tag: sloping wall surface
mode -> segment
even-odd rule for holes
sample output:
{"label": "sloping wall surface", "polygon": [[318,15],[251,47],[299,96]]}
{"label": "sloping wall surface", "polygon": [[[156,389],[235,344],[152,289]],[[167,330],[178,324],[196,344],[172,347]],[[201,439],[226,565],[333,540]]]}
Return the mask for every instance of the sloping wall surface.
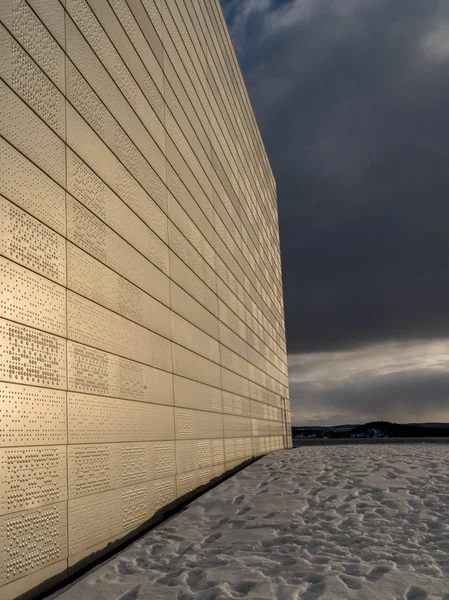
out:
{"label": "sloping wall surface", "polygon": [[0,287],[0,595],[3,600],[14,598],[58,574],[63,575],[85,558],[137,528],[163,506],[249,457],[291,445],[276,188],[218,0],[8,0],[0,2],[1,79],[0,84]]}

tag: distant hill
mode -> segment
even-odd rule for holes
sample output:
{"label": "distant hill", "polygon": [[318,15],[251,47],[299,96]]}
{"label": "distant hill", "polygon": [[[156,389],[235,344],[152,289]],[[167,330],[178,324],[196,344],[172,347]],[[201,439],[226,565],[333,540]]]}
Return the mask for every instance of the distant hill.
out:
{"label": "distant hill", "polygon": [[331,439],[344,438],[393,438],[416,437],[449,437],[449,424],[441,423],[420,423],[400,424],[383,421],[378,421],[357,425],[346,425],[323,427],[300,427],[292,426],[292,432],[293,438],[327,438]]}
{"label": "distant hill", "polygon": [[449,423],[409,423],[409,425],[413,425],[421,427],[441,428],[449,428]]}

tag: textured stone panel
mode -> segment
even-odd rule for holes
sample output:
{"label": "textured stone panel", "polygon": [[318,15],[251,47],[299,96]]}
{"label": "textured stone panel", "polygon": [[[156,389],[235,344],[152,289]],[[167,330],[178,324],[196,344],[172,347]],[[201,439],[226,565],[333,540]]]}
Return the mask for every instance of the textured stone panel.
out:
{"label": "textured stone panel", "polygon": [[64,143],[45,122],[40,119],[23,100],[18,97],[4,82],[0,80],[0,134],[13,146],[33,162],[60,185],[64,185],[65,179],[65,150]]}
{"label": "textured stone panel", "polygon": [[220,366],[176,344],[173,344],[173,370],[175,374],[215,387],[221,387],[220,370]]}
{"label": "textured stone panel", "polygon": [[38,114],[41,119],[55,131],[61,138],[65,138],[65,123],[64,96],[28,54],[8,32],[4,27],[0,25],[0,49],[2,57],[2,76],[6,82],[20,98]]}
{"label": "textured stone panel", "polygon": [[190,410],[179,408],[175,408],[175,425],[176,439],[190,439],[213,438],[223,437],[223,419],[221,415],[210,412],[206,412],[198,410]]}
{"label": "textured stone panel", "polygon": [[223,391],[223,413],[233,414],[237,415],[246,416],[251,416],[251,400],[247,398],[233,394],[229,392]]}
{"label": "textured stone panel", "polygon": [[67,492],[66,446],[39,446],[31,447],[0,448],[0,478],[2,492],[0,496],[0,516],[54,503],[60,501],[66,500]]}
{"label": "textured stone panel", "polygon": [[121,315],[167,338],[171,338],[171,327],[170,310],[165,306],[144,292],[139,288],[85,252],[69,242],[67,249],[68,273],[68,288]]}
{"label": "textured stone panel", "polygon": [[66,267],[65,244],[64,238],[42,223],[4,198],[0,196],[0,253],[6,257],[63,285],[66,283]]}
{"label": "textured stone panel", "polygon": [[[5,26],[19,43],[23,46],[25,50],[34,60],[59,89],[63,92],[65,79],[64,66],[64,53],[42,22],[24,0],[10,0],[0,3],[0,19]],[[60,21],[52,27],[55,36],[60,37],[63,31],[63,13],[61,5],[52,0],[52,18]],[[27,88],[32,90],[36,82],[30,79]],[[37,4],[44,6],[42,0]]]}
{"label": "textured stone panel", "polygon": [[172,371],[171,342],[147,329],[68,290],[68,310],[67,314],[68,336],[71,340],[103,350],[133,360],[168,371]]}
{"label": "textured stone panel", "polygon": [[160,404],[173,404],[173,379],[170,373],[87,346],[68,341],[68,389],[74,391]]}
{"label": "textured stone panel", "polygon": [[0,517],[0,541],[1,545],[0,560],[0,586],[59,561],[67,556],[67,519],[66,502],[59,503],[19,512]]}
{"label": "textured stone panel", "polygon": [[217,298],[214,292],[204,283],[200,277],[195,274],[191,268],[170,249],[170,278],[174,281],[185,291],[195,299],[199,303],[213,314],[218,316],[218,311]]}
{"label": "textured stone panel", "polygon": [[68,392],[68,437],[69,443],[77,444],[86,443],[121,442],[164,440],[174,440],[174,420],[172,407],[118,399]]}
{"label": "textured stone panel", "polygon": [[201,303],[196,300],[178,285],[171,280],[170,285],[171,304],[172,310],[194,325],[206,332],[208,335],[217,340],[219,339],[219,323],[216,317],[207,310]]}
{"label": "textured stone panel", "polygon": [[214,362],[220,363],[220,354],[219,343],[206,333],[172,311],[173,340],[177,343]]}
{"label": "textured stone panel", "polygon": [[69,498],[89,495],[108,490],[171,476],[175,475],[175,451],[174,442],[167,441],[165,442],[144,442],[129,444],[120,443],[102,444],[70,445],[68,449]]}
{"label": "textured stone panel", "polygon": [[47,225],[61,234],[65,235],[65,190],[56,183],[5,140],[0,137],[0,194],[7,198]]}
{"label": "textured stone panel", "polygon": [[[147,255],[152,245],[158,243],[154,238],[153,231],[164,242],[168,240],[167,225],[167,217],[154,201],[148,197],[144,197],[143,202],[127,204],[128,198],[122,194],[120,198],[91,168],[72,151],[67,150],[67,189],[86,207],[118,233],[133,244],[142,254]],[[148,226],[152,231],[147,231]]]}
{"label": "textured stone panel", "polygon": [[10,383],[0,383],[0,400],[3,410],[0,415],[0,446],[4,447],[13,446],[22,446],[64,444],[67,440],[66,427],[66,393],[61,391]]}
{"label": "textured stone panel", "polygon": [[174,389],[175,405],[177,406],[202,410],[206,410],[216,412],[222,412],[222,390],[188,379],[175,375],[173,380],[174,382]]}
{"label": "textured stone panel", "polygon": [[223,418],[224,433],[225,437],[239,437],[250,436],[252,435],[251,422],[250,418],[231,415],[224,415]]}
{"label": "textured stone panel", "polygon": [[0,257],[0,288],[2,292],[0,303],[0,316],[24,324],[63,336],[66,332],[66,316],[65,312],[66,300],[66,289],[53,282],[5,258]]}
{"label": "textured stone panel", "polygon": [[64,389],[66,385],[66,340],[49,334],[2,319],[0,319],[0,380],[31,385],[37,385],[47,387]]}

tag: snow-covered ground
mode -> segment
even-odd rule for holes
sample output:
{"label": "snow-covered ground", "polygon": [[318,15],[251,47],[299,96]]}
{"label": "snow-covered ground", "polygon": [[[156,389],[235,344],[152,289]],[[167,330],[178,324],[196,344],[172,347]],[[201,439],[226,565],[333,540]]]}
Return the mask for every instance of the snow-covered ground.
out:
{"label": "snow-covered ground", "polygon": [[449,600],[449,445],[411,445],[306,447],[273,453],[253,464],[195,501],[183,512],[154,530],[62,594],[57,600],[159,600],[214,600],[243,597],[272,600],[339,600],[343,599],[382,600]]}

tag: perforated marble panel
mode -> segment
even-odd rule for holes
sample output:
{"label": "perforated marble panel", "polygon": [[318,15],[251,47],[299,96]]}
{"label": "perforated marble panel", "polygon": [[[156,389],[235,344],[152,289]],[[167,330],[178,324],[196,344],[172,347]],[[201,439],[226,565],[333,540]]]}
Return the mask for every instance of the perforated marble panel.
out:
{"label": "perforated marble panel", "polygon": [[68,288],[121,315],[167,338],[171,338],[171,331],[170,310],[165,306],[143,291],[132,283],[79,248],[68,242],[67,253],[68,275]]}
{"label": "perforated marble panel", "polygon": [[181,497],[194,489],[200,485],[199,480],[199,470],[194,470],[186,473],[178,474],[176,478],[177,487],[178,495]]}
{"label": "perforated marble panel", "polygon": [[251,437],[245,437],[243,438],[225,438],[224,443],[225,455],[226,463],[239,459],[250,458],[253,454],[253,450],[252,441]]}
{"label": "perforated marble panel", "polygon": [[[67,235],[69,240],[139,287],[165,304],[169,305],[169,286],[168,277],[155,265],[92,213],[73,198],[68,197]],[[167,265],[163,269],[168,270]]]}
{"label": "perforated marble panel", "polygon": [[[48,31],[43,23],[24,0],[11,0],[7,2],[2,2],[0,6],[0,19],[5,26],[19,43],[23,46],[28,55],[33,58],[49,78],[59,89],[63,90],[65,78],[64,67],[64,57],[63,52],[54,38]],[[58,16],[60,21],[54,28],[62,34],[63,28],[63,11],[53,7],[53,17]],[[35,89],[36,82],[29,81],[27,88],[31,90]]]}
{"label": "perforated marble panel", "polygon": [[13,446],[30,446],[40,444],[63,444],[67,443],[66,424],[66,396],[65,392],[36,387],[0,382],[0,403],[3,409],[0,414],[0,446],[4,447]]}
{"label": "perforated marble panel", "polygon": [[133,529],[145,521],[152,514],[153,508],[152,496],[153,488],[152,484],[135,486],[132,488],[125,488],[121,491],[121,495],[122,530],[127,531]]}
{"label": "perforated marble panel", "polygon": [[223,438],[217,439],[189,440],[176,440],[176,469],[178,474],[203,468],[219,465],[224,462],[224,449]]}
{"label": "perforated marble panel", "polygon": [[252,425],[252,436],[268,436],[270,433],[270,424],[269,420],[259,419],[251,419]]}
{"label": "perforated marble panel", "polygon": [[62,336],[66,334],[66,316],[65,312],[66,302],[66,292],[65,288],[11,261],[0,256],[0,288],[2,292],[0,299],[0,316],[27,325]]}
{"label": "perforated marble panel", "polygon": [[[67,190],[85,206],[117,232],[128,231],[127,240],[130,233],[135,245],[138,249],[145,249],[145,240],[152,234],[144,230],[146,226],[156,233],[163,241],[167,241],[167,218],[163,211],[148,197],[143,198],[139,201],[134,194],[129,198],[116,194],[82,159],[68,148],[67,153]],[[131,233],[130,228],[137,230]]]}
{"label": "perforated marble panel", "polygon": [[68,390],[120,398],[160,404],[173,404],[173,379],[170,373],[93,348],[68,341]]}
{"label": "perforated marble panel", "polygon": [[173,369],[175,374],[215,387],[221,387],[220,370],[220,366],[176,344],[173,344]]}
{"label": "perforated marble panel", "polygon": [[68,291],[68,309],[67,313],[68,335],[72,340],[88,345],[152,366],[168,371],[172,370],[171,342],[141,326],[80,296]]}
{"label": "perforated marble panel", "polygon": [[0,541],[1,545],[0,560],[0,586],[59,561],[67,556],[67,522],[66,501],[38,508],[22,511],[0,517]]}
{"label": "perforated marble panel", "polygon": [[223,420],[221,414],[196,410],[192,410],[175,408],[175,421],[176,439],[187,439],[216,438],[223,437]]}
{"label": "perforated marble panel", "polygon": [[174,440],[174,423],[172,407],[132,401],[68,392],[68,437],[69,443],[127,442],[134,441],[167,440]]}
{"label": "perforated marble panel", "polygon": [[169,232],[169,241],[170,247],[181,259],[199,278],[203,282],[215,293],[216,288],[216,275],[213,269],[205,259],[204,253],[201,255],[201,248],[196,248],[175,225],[169,222],[168,230]]}
{"label": "perforated marble panel", "polygon": [[268,418],[269,410],[270,407],[267,404],[253,400],[251,400],[251,416],[255,418],[266,419]]}
{"label": "perforated marble panel", "polygon": [[222,390],[188,379],[175,375],[173,380],[174,384],[174,389],[175,405],[182,407],[213,411],[214,412],[222,412],[223,403],[222,402]]}
{"label": "perforated marble panel", "polygon": [[55,182],[4,139],[0,137],[0,194],[9,199],[35,217],[61,234],[65,233],[65,190]]}
{"label": "perforated marble panel", "polygon": [[219,322],[215,315],[213,314],[192,296],[171,280],[170,283],[171,305],[172,309],[182,317],[208,334],[208,335],[217,340],[219,339]]}
{"label": "perforated marble panel", "polygon": [[[71,148],[119,195],[125,197],[130,205],[139,206],[145,201],[151,201],[151,197],[157,203],[162,210],[166,211],[166,199],[165,186],[162,180],[155,175],[147,192],[134,178],[120,161],[100,138],[74,109],[67,107],[67,141]],[[68,29],[68,36],[72,35]],[[76,56],[71,56],[75,60]]]}
{"label": "perforated marble panel", "polygon": [[219,343],[199,328],[193,325],[183,318],[172,312],[172,318],[173,338],[176,343],[193,351],[195,354],[203,356],[209,360],[219,364],[220,360],[220,354]]}
{"label": "perforated marble panel", "polygon": [[118,535],[123,531],[121,508],[121,495],[119,489],[70,500],[69,505],[69,555],[76,554],[101,542]]}
{"label": "perforated marble panel", "polygon": [[193,270],[178,257],[175,253],[170,250],[169,262],[170,266],[170,278],[174,281],[185,291],[210,312],[214,315],[218,315],[217,297],[212,290],[208,288],[201,278],[196,275]]}
{"label": "perforated marble panel", "polygon": [[10,143],[31,160],[58,183],[64,186],[65,176],[65,151],[64,142],[54,133],[52,129],[41,120],[22,99],[13,92],[4,82],[0,80],[0,134]]}
{"label": "perforated marble panel", "polygon": [[175,500],[179,495],[176,488],[176,477],[169,477],[164,479],[154,480],[154,509],[157,510],[167,505]]}
{"label": "perforated marble panel", "polygon": [[[2,76],[6,82],[60,137],[65,138],[64,96],[8,31],[0,24],[0,46],[2,57]],[[55,57],[62,58],[62,51],[55,48]],[[43,28],[40,33],[44,36],[49,37]]]}
{"label": "perforated marble panel", "polygon": [[251,422],[250,418],[231,415],[223,415],[224,437],[239,437],[250,436],[252,435]]}
{"label": "perforated marble panel", "polygon": [[225,413],[238,415],[245,416],[251,416],[251,400],[238,395],[223,391],[223,412]]}
{"label": "perforated marble panel", "polygon": [[169,477],[103,492],[69,500],[68,505],[69,540],[69,556],[79,555],[89,550],[98,550],[114,539],[134,529],[152,517],[158,508],[167,504],[175,498],[175,482],[174,477]]}
{"label": "perforated marble panel", "polygon": [[269,425],[270,436],[278,436],[283,434],[284,432],[284,425],[283,423],[278,421],[270,420]]}
{"label": "perforated marble panel", "polygon": [[65,241],[63,237],[4,198],[0,196],[0,253],[16,262],[57,282],[64,285],[66,280]]}
{"label": "perforated marble panel", "polygon": [[63,389],[66,385],[66,340],[29,327],[23,326],[0,318],[0,380]]}
{"label": "perforated marble panel", "polygon": [[37,446],[39,447],[15,448],[0,448],[0,479],[1,483],[0,508],[0,516],[65,500],[67,495],[66,446]]}
{"label": "perforated marble panel", "polygon": [[206,484],[216,477],[224,473],[224,472],[228,467],[223,463],[209,467],[194,470],[184,473],[179,474],[176,479],[177,485],[178,496],[182,496],[193,490],[199,486]]}
{"label": "perforated marble panel", "polygon": [[[164,149],[165,141],[163,128],[151,107],[155,106],[158,111],[162,108],[163,119],[163,104],[160,94],[148,74],[144,75],[146,87],[151,89],[152,101],[146,109],[145,119],[147,124],[151,124],[151,128],[146,129],[149,134],[143,140],[139,139],[134,120],[127,120],[122,114],[119,123],[85,79],[72,63],[67,62],[67,95],[72,104],[112,151],[121,163],[144,189],[153,189],[157,186],[161,187],[162,182],[165,178],[165,157],[160,148]],[[118,29],[115,44],[123,41],[123,32],[117,24],[113,29]],[[103,10],[107,5],[106,0],[97,0],[95,7]],[[140,150],[133,142],[133,138],[141,145],[145,155]],[[92,82],[96,89],[101,93],[96,82]],[[136,93],[140,93],[140,89],[136,86]],[[136,62],[140,62],[138,57]]]}
{"label": "perforated marble panel", "polygon": [[69,498],[73,498],[92,494],[116,488],[175,475],[175,451],[174,442],[166,442],[145,442],[130,444],[94,444],[69,446],[68,455],[69,485]]}

